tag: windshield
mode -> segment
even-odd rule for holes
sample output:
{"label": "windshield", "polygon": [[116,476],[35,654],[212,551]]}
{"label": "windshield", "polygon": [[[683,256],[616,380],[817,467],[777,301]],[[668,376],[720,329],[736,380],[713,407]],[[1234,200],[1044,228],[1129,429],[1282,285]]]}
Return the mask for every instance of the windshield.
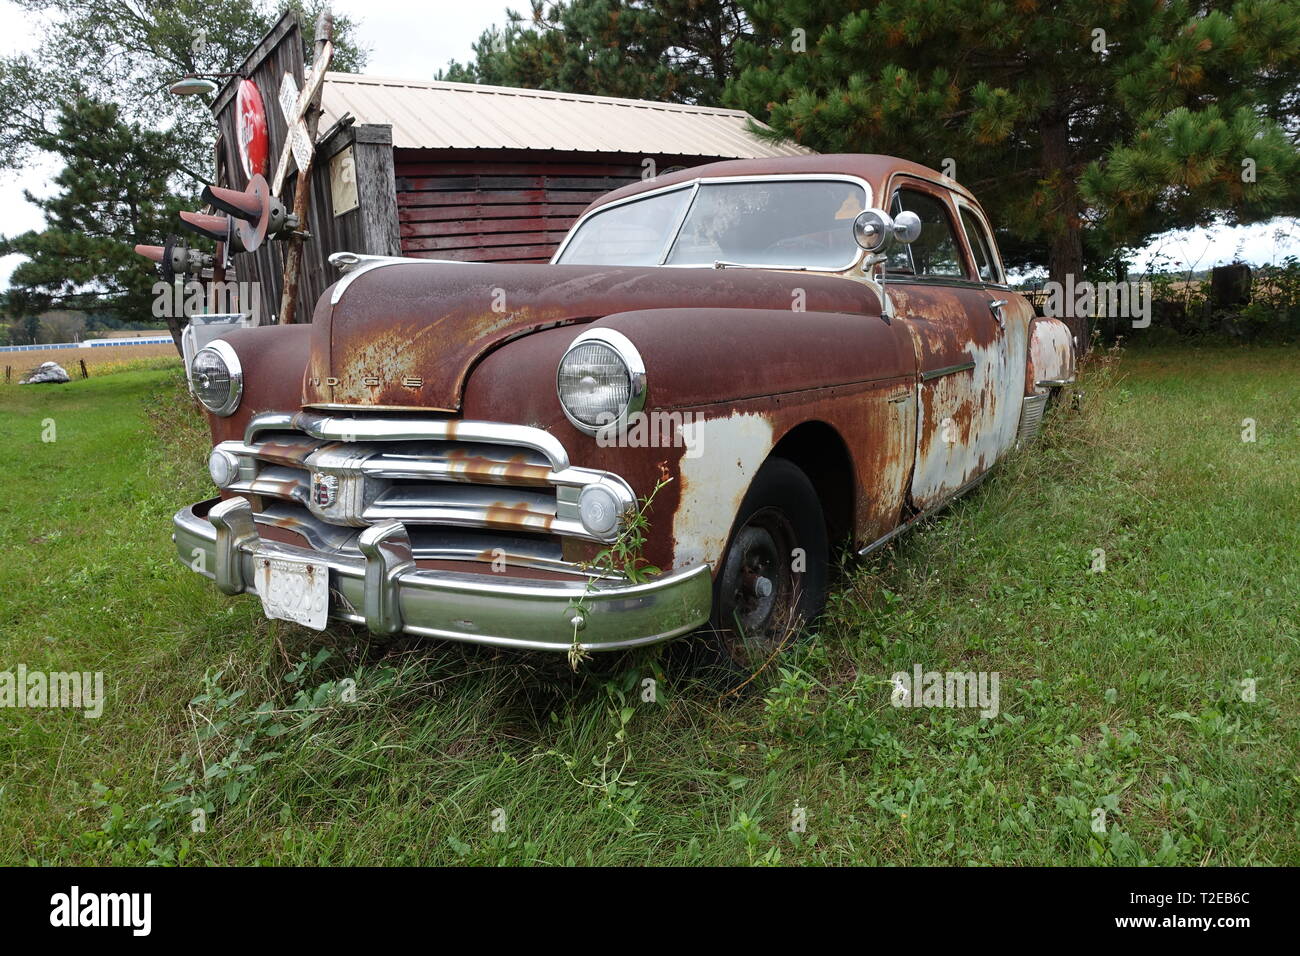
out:
{"label": "windshield", "polygon": [[557,261],[564,264],[627,265],[705,265],[724,264],[840,270],[852,265],[858,251],[850,230],[853,220],[867,205],[866,191],[859,183],[834,180],[757,180],[736,182],[701,182],[697,191],[689,185],[596,212],[577,228]]}

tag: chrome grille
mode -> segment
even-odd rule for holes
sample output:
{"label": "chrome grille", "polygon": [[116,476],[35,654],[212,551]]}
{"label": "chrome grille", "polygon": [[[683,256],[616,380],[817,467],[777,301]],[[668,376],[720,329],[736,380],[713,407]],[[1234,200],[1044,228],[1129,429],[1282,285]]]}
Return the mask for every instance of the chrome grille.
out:
{"label": "chrome grille", "polygon": [[452,420],[365,418],[340,419],[308,414],[270,413],[254,417],[241,442],[226,442],[217,447],[239,458],[239,475],[228,491],[253,496],[258,523],[286,528],[306,536],[313,546],[337,550],[353,550],[357,533],[366,526],[396,519],[407,526],[417,558],[493,561],[562,568],[562,539],[566,536],[602,541],[583,529],[577,503],[584,486],[597,483],[616,488],[630,506],[634,500],[624,481],[606,472],[572,467],[562,446],[549,433],[528,427]]}

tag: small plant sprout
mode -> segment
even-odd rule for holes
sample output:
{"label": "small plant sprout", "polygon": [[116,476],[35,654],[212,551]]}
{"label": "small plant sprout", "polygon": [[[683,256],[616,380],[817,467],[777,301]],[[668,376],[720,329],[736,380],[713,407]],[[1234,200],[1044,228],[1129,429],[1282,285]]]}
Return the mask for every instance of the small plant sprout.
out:
{"label": "small plant sprout", "polygon": [[579,641],[579,631],[585,627],[590,610],[586,598],[594,591],[599,580],[620,577],[634,584],[646,582],[660,573],[660,569],[648,563],[642,555],[649,527],[648,512],[660,490],[673,480],[661,462],[659,479],[649,493],[624,515],[623,529],[611,544],[581,566],[588,574],[587,586],[583,596],[571,602],[569,607],[573,636],[568,652],[568,663],[573,671],[590,655]]}

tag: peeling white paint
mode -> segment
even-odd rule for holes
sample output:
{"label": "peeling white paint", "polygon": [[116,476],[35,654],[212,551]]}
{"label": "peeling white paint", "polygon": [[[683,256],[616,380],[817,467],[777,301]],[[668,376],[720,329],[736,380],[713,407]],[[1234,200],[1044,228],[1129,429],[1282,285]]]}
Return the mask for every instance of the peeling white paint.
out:
{"label": "peeling white paint", "polygon": [[705,562],[717,567],[737,512],[754,476],[773,448],[773,426],[764,416],[748,413],[698,421],[691,425],[690,442],[704,451],[699,457],[682,459],[680,474],[680,499],[673,523],[674,556],[673,567],[679,569]]}
{"label": "peeling white paint", "polygon": [[[1007,453],[1015,443],[1024,389],[1024,364],[1027,351],[1027,316],[1008,308],[1005,332],[985,349],[969,344],[965,352],[976,367],[922,383],[918,393],[917,457],[912,484],[913,502],[920,507],[932,507],[977,477]],[[945,418],[956,418],[963,403],[972,407],[969,441],[952,443],[943,441],[942,424]],[[929,432],[930,437],[927,455],[922,440]]]}
{"label": "peeling white paint", "polygon": [[1041,318],[1034,322],[1030,347],[1030,361],[1032,366],[1036,393],[1042,394],[1047,392],[1047,387],[1037,388],[1037,382],[1050,380],[1057,381],[1072,381],[1075,376],[1074,349],[1070,329],[1064,322],[1053,318]]}

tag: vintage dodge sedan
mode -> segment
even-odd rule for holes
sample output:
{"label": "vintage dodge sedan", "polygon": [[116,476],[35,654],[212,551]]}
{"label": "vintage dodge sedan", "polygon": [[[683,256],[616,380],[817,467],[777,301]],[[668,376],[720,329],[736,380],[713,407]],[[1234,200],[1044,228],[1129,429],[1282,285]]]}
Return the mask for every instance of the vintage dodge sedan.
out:
{"label": "vintage dodge sedan", "polygon": [[824,601],[831,548],[845,543],[864,555],[973,486],[1018,443],[1034,435],[1050,394],[1074,379],[1076,343],[1061,321],[1035,316],[1027,301],[1009,289],[989,223],[976,198],[954,180],[914,163],[879,155],[824,155],[710,164],[623,187],[591,204],[546,265],[505,265],[342,255],[343,277],[322,295],[311,323],[235,330],[199,351],[190,366],[192,388],[208,411],[215,445],[208,464],[221,496],[181,509],[174,518],[178,555],[227,594],[257,593],[268,615],[322,628],[329,617],[364,625],[374,632],[583,654],[655,644],[707,627],[725,660],[770,647],[816,616]]}

